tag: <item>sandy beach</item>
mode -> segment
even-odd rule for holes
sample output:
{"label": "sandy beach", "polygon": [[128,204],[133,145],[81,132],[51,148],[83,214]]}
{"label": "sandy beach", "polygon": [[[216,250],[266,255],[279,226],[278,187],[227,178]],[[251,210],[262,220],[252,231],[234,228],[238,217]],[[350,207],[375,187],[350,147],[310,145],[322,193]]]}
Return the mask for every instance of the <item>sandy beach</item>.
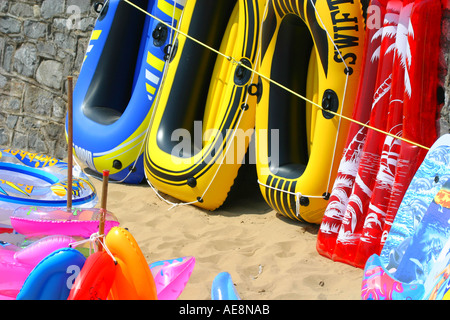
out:
{"label": "sandy beach", "polygon": [[[225,271],[230,273],[238,293],[243,300],[359,300],[363,270],[332,261],[319,255],[315,247],[319,226],[295,222],[278,214],[266,204],[259,190],[254,172],[254,166],[247,165],[236,183],[225,204],[213,213],[190,205],[184,205],[173,208],[158,197],[146,182],[138,185],[122,184],[111,182],[108,185],[107,209],[116,215],[123,227],[128,228],[137,241],[149,264],[156,261],[194,255],[196,261],[195,268],[185,289],[179,298],[183,300],[211,300],[211,284],[218,273]],[[91,177],[99,196],[101,196],[102,180]],[[169,196],[162,195],[171,202],[179,202]]]}

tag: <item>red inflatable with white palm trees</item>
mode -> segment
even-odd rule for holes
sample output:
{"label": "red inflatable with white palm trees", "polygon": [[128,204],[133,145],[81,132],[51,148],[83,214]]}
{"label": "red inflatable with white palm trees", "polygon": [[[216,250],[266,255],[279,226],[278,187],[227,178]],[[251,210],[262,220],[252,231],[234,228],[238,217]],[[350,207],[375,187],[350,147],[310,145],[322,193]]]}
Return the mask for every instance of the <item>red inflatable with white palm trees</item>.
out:
{"label": "red inflatable with white palm trees", "polygon": [[[410,73],[412,77],[410,94],[405,95],[403,120],[404,126],[403,137],[427,147],[430,147],[437,140],[439,132],[439,126],[438,122],[440,110],[442,105],[437,99],[437,90],[439,86],[438,71],[439,57],[438,52],[440,37],[440,26],[442,10],[440,1],[432,0],[415,1],[411,17],[411,26],[418,26],[409,34],[408,39],[412,59],[410,59]],[[425,157],[428,150],[401,141],[396,171],[382,236],[380,243],[380,252],[383,246],[402,199],[415,173]]]}
{"label": "red inflatable with white palm trees", "polygon": [[[317,244],[317,249],[320,254],[330,258],[333,256],[335,245],[354,183],[367,133],[367,128],[354,122],[350,124],[348,136],[343,154],[328,205],[321,224]],[[380,29],[382,25],[385,13],[387,0],[371,0],[367,15],[367,22],[365,38],[364,61],[362,68],[355,105],[354,112],[352,118],[362,123],[368,124],[371,114],[373,97],[377,78],[377,73],[380,57],[381,34]]]}
{"label": "red inflatable with white palm trees", "polygon": [[[366,100],[360,99],[355,110],[370,108],[369,125],[390,133],[389,135],[365,128],[352,124],[354,131],[350,131],[346,149],[341,161],[338,175],[318,234],[317,249],[320,254],[337,261],[363,268],[368,257],[381,250],[382,241],[389,229],[389,221],[392,221],[402,197],[427,149],[414,146],[393,137],[400,136],[428,147],[436,140],[438,129],[436,125],[439,107],[436,99],[440,28],[440,1],[426,0],[392,0],[387,2],[371,1],[371,6],[377,5],[384,14],[382,27],[376,31],[366,30],[366,59],[371,53],[374,60],[366,61],[364,71],[368,72],[372,67],[372,74],[362,74],[359,91],[363,85],[368,94],[373,89],[372,99]],[[375,87],[368,79],[369,75],[376,78]]]}

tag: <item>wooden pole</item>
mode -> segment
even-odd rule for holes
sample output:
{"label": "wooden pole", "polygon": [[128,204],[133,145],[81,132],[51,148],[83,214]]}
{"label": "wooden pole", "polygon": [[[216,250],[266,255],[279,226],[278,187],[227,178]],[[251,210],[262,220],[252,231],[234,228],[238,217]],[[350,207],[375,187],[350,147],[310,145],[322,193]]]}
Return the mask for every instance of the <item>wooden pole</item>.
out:
{"label": "wooden pole", "polygon": [[[107,198],[108,188],[109,170],[103,170],[103,178],[102,195],[100,212],[99,231],[99,235],[101,238],[100,237],[99,241],[103,242],[103,240],[102,236],[104,235],[105,226],[105,222],[107,209],[106,210]],[[98,247],[98,251],[102,251],[103,247],[99,242]]]}
{"label": "wooden pole", "polygon": [[67,104],[68,112],[68,128],[67,132],[68,136],[68,171],[67,176],[68,174],[67,181],[67,211],[71,213],[72,207],[72,194],[73,172],[73,77],[68,75],[68,106]]}

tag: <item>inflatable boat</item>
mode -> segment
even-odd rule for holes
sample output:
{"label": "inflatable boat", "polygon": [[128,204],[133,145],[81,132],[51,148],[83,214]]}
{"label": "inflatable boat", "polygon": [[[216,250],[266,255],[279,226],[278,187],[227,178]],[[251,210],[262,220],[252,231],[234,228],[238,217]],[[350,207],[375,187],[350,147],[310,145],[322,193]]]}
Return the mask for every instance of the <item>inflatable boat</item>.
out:
{"label": "inflatable boat", "polygon": [[[258,52],[258,42],[260,18],[263,1],[251,0],[225,1],[191,0],[186,3],[180,27],[181,31],[176,44],[176,51],[169,65],[166,78],[145,147],[144,158],[145,173],[149,183],[158,190],[186,203],[190,203],[208,210],[213,210],[222,205],[232,185],[243,160],[254,128],[257,93],[257,77],[248,69],[254,67]],[[192,38],[206,44],[209,48],[204,47]],[[224,56],[212,50],[220,51]],[[181,32],[191,37],[182,36]]]}
{"label": "inflatable boat", "polygon": [[[141,183],[144,177],[142,157],[143,146],[151,115],[151,108],[155,100],[162,81],[164,69],[168,56],[167,52],[175,33],[167,26],[156,19],[152,18],[126,2],[117,0],[106,1],[100,13],[91,37],[85,58],[75,87],[73,104],[74,152],[78,159],[95,172],[110,171],[110,179],[126,183]],[[169,25],[176,25],[182,14],[184,0],[173,1],[169,0],[140,0],[133,3]]]}
{"label": "inflatable boat", "polygon": [[[338,169],[339,159],[343,152],[350,122],[342,120],[337,114],[351,117],[363,58],[364,38],[364,21],[360,1],[326,1],[322,0],[302,1],[287,0],[289,1],[270,1],[262,28],[260,72],[277,83],[262,79],[262,92],[256,114],[256,163],[259,182],[262,194],[269,205],[276,211],[293,220],[320,224],[328,201],[332,185]],[[285,89],[289,89],[308,99],[309,103]],[[311,103],[322,105],[323,110]]]}

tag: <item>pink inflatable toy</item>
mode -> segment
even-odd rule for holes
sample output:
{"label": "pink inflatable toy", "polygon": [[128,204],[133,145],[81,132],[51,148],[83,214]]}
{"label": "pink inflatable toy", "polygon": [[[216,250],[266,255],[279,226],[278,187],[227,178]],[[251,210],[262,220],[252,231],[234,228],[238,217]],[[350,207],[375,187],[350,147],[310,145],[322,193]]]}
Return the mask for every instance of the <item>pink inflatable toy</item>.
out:
{"label": "pink inflatable toy", "polygon": [[[49,235],[56,234],[77,237],[89,238],[94,233],[98,232],[100,215],[100,208],[92,208],[88,209],[74,208],[70,211],[65,208],[23,206],[15,209],[14,213],[10,218],[12,227],[19,233],[30,237],[35,236]],[[107,212],[105,220],[105,234],[107,234],[112,227],[120,225],[117,219],[111,212]]]}
{"label": "pink inflatable toy", "polygon": [[151,272],[154,278],[157,291],[157,296],[158,300],[176,300],[180,295],[184,289],[192,273],[195,263],[195,258],[190,256],[188,257],[154,262],[150,266]]}
{"label": "pink inflatable toy", "polygon": [[0,300],[14,300],[19,292],[26,279],[35,266],[43,259],[56,250],[67,247],[75,240],[72,237],[57,235],[48,236],[37,241],[22,249],[14,245],[0,241]]}

